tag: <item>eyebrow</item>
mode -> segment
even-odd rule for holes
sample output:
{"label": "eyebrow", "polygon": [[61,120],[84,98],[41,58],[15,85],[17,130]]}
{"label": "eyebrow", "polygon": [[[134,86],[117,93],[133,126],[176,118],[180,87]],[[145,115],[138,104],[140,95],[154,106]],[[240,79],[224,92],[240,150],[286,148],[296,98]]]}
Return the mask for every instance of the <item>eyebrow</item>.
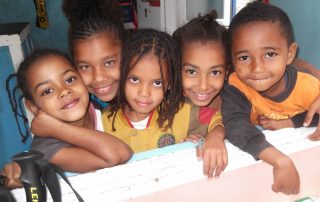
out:
{"label": "eyebrow", "polygon": [[[120,55],[118,54],[112,54],[114,55],[107,56],[102,58],[102,60],[106,60],[117,57]],[[84,60],[76,60],[75,63],[83,63],[87,64],[88,62]]]}
{"label": "eyebrow", "polygon": [[[264,47],[261,49],[265,50],[269,50],[270,49],[276,51],[276,50],[280,50],[280,48],[271,47],[267,46],[269,47]],[[249,52],[249,50],[243,50],[236,52],[235,55],[236,55]]]}
{"label": "eyebrow", "polygon": [[[227,65],[219,64],[218,65],[210,66],[210,69],[213,69],[221,67],[225,68],[226,66]],[[199,67],[195,65],[188,63],[186,63],[182,65],[183,67],[186,66],[192,66],[193,68],[197,68],[198,70]]]}
{"label": "eyebrow", "polygon": [[[50,82],[50,80],[46,80],[46,81],[41,82],[36,85],[34,91],[38,91],[36,90],[43,85],[44,85]],[[65,75],[70,72],[75,72],[71,69],[67,69],[67,70],[61,73],[60,75]]]}

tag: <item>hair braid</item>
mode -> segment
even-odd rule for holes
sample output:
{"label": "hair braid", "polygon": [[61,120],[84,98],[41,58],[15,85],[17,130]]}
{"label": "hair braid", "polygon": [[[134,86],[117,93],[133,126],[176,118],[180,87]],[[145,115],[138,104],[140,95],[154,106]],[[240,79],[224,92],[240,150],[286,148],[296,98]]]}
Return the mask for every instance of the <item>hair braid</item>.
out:
{"label": "hair braid", "polygon": [[[164,100],[158,109],[159,113],[158,123],[159,127],[166,127],[171,127],[173,121],[174,115],[180,108],[182,99],[182,86],[180,69],[181,67],[181,61],[178,46],[174,39],[167,33],[151,29],[142,29],[134,32],[124,44],[121,61],[121,65],[119,87],[117,98],[117,102],[110,107],[112,112],[109,117],[113,116],[113,126],[116,111],[129,105],[125,96],[125,85],[127,77],[132,68],[147,54],[154,54],[158,59],[162,79],[164,76],[164,66],[163,62],[167,65],[168,69],[167,73],[168,78],[168,86],[163,85]],[[169,122],[164,126],[164,125],[167,120]]]}
{"label": "hair braid", "polygon": [[[21,140],[24,144],[30,135],[29,127],[28,124],[28,120],[26,117],[24,110],[23,111],[22,100],[23,96],[19,96],[21,97],[17,100],[16,98],[17,92],[18,89],[19,91],[19,87],[17,86],[14,87],[13,90],[10,90],[10,82],[11,82],[13,78],[17,77],[17,74],[10,74],[6,80],[6,90],[9,100],[11,108],[12,112],[13,110],[15,120],[18,127],[19,135],[21,136]],[[22,118],[25,131],[25,134],[23,131],[20,124],[20,118]]]}

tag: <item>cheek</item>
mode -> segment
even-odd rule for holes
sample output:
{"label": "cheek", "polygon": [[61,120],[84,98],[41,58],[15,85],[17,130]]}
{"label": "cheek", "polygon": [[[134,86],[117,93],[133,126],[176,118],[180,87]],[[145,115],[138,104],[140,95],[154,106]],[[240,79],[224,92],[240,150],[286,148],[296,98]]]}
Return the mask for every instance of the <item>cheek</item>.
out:
{"label": "cheek", "polygon": [[197,85],[198,82],[196,78],[194,78],[182,77],[183,90],[185,90],[191,88],[193,86]]}
{"label": "cheek", "polygon": [[92,82],[92,75],[90,73],[86,73],[82,72],[79,71],[79,73],[83,82],[85,86],[89,86]]}

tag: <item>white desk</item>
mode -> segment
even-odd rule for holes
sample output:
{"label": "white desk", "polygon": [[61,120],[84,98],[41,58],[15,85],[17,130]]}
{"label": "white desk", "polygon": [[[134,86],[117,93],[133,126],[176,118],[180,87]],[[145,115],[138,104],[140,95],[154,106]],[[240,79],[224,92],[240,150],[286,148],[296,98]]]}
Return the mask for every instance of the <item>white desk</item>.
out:
{"label": "white desk", "polygon": [[[285,129],[273,132],[269,131],[265,132],[268,139],[278,148],[285,153],[290,154],[297,168],[300,175],[301,187],[301,191],[299,195],[289,196],[279,193],[275,193],[271,191],[272,178],[272,167],[267,164],[260,161],[254,161],[252,157],[227,143],[229,162],[227,169],[223,173],[220,178],[209,180],[202,174],[202,162],[197,161],[193,144],[189,143],[180,144],[135,155],[130,163],[85,174],[69,177],[71,182],[75,188],[81,195],[85,201],[124,201],[137,202],[150,201],[154,202],[171,201],[197,201],[206,202],[217,201],[222,202],[237,201],[282,202],[293,201],[308,196],[313,196],[320,197],[320,165],[319,161],[320,151],[320,142],[312,142],[304,138],[314,130],[314,128],[302,128],[300,129]],[[66,185],[62,182],[63,201],[76,201],[74,195]],[[24,189],[13,190],[13,192],[19,202],[24,200]],[[144,159],[147,155],[152,157]],[[280,135],[285,138],[279,139]]]}

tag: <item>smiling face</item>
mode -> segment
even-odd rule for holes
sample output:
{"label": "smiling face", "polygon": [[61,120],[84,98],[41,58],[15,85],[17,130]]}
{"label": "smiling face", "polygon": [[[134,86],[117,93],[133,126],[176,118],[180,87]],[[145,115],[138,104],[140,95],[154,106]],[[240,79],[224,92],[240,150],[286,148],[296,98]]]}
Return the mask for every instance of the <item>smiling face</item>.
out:
{"label": "smiling face", "polygon": [[287,65],[291,63],[295,56],[297,46],[295,42],[289,46],[287,40],[283,34],[281,29],[278,23],[269,22],[262,22],[254,22],[243,25],[234,30],[232,34],[232,60],[234,65],[235,71],[240,79],[246,84],[257,91],[270,96],[275,96],[282,92],[285,87],[284,77],[284,73]]}
{"label": "smiling face", "polygon": [[78,121],[84,117],[87,111],[89,103],[89,99],[88,92],[79,75],[77,72],[66,59],[61,56],[51,55],[40,59],[33,64],[27,72],[26,77],[27,78],[28,90],[32,98],[32,105],[37,108],[40,109],[53,117],[65,122],[74,122]]}
{"label": "smiling face", "polygon": [[125,112],[131,121],[139,121],[144,119],[149,116],[150,113],[160,105],[164,98],[163,89],[163,85],[168,86],[167,69],[168,67],[162,61],[164,78],[161,77],[160,67],[158,59],[155,55],[151,54],[147,54],[141,58],[137,64],[131,69],[127,77],[125,88],[125,95],[128,102],[131,108],[131,111],[127,106]]}
{"label": "smiling face", "polygon": [[114,98],[116,94],[118,89],[118,85],[120,70],[121,48],[121,43],[109,34],[104,32],[102,33],[95,34],[88,38],[82,40],[78,40],[73,49],[74,54],[73,55],[76,67],[90,93],[95,95],[101,100],[105,102],[109,102]]}
{"label": "smiling face", "polygon": [[182,73],[183,89],[184,95],[190,99],[192,103],[198,106],[206,106],[210,104],[219,93],[222,88],[226,74],[226,64],[224,48],[221,43],[209,42],[205,43],[199,42],[192,42],[192,43],[185,45],[183,49],[182,64]]}

